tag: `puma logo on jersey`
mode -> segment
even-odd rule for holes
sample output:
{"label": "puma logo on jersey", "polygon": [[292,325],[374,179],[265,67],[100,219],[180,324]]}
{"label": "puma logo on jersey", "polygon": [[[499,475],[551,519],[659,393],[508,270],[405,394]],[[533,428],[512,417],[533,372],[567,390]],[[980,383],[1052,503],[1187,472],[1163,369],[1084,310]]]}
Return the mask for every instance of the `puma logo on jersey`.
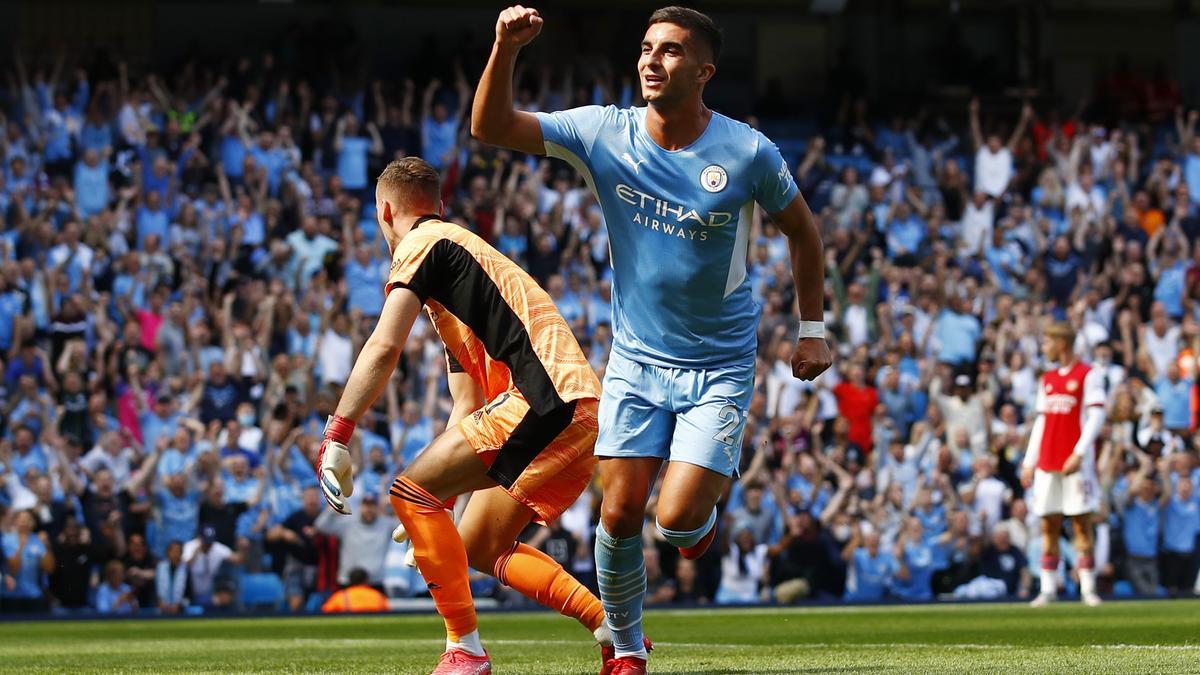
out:
{"label": "puma logo on jersey", "polygon": [[622,160],[626,162],[631,165],[634,170],[636,174],[640,175],[639,169],[639,165],[645,162],[645,160],[636,160],[627,152],[621,154]]}

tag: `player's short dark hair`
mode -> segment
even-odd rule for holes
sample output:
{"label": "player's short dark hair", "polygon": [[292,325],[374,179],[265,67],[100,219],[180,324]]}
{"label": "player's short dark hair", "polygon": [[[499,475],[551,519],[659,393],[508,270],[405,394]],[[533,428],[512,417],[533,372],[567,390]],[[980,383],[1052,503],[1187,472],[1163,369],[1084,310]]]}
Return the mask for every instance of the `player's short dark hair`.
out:
{"label": "player's short dark hair", "polygon": [[348,575],[349,586],[356,586],[366,584],[369,578],[367,573],[362,567],[356,567],[351,570]]}
{"label": "player's short dark hair", "polygon": [[414,196],[427,198],[431,204],[436,204],[440,198],[441,177],[434,167],[420,157],[407,157],[391,161],[376,179],[378,188],[397,191],[402,197],[409,198]]}
{"label": "player's short dark hair", "polygon": [[717,64],[722,45],[722,34],[720,29],[710,17],[703,13],[690,8],[678,6],[668,6],[656,10],[650,17],[647,25],[652,26],[659,23],[668,23],[680,26],[688,30],[692,36],[708,46],[710,50],[712,63]]}

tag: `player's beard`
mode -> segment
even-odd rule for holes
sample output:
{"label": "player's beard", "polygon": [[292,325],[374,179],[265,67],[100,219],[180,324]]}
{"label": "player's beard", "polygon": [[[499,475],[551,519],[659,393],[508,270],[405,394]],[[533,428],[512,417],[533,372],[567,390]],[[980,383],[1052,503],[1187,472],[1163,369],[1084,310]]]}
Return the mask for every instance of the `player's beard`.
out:
{"label": "player's beard", "polygon": [[655,106],[660,106],[666,91],[667,80],[660,82],[658,88],[651,90],[647,90],[645,83],[642,83],[641,91],[641,95],[648,105]]}
{"label": "player's beard", "polygon": [[686,94],[676,91],[671,87],[660,87],[654,94],[654,98],[647,98],[642,94],[648,105],[665,114],[676,110],[680,108],[686,98]]}

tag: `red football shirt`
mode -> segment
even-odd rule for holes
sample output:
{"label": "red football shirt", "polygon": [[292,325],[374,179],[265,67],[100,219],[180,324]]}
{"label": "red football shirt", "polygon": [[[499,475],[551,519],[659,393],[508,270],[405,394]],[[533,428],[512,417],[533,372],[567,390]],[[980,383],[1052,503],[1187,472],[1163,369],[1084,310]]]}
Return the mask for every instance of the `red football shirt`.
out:
{"label": "red football shirt", "polygon": [[833,391],[837,399],[840,416],[845,417],[849,425],[848,438],[869,454],[873,449],[873,437],[871,421],[879,399],[876,389],[868,385],[859,387],[847,382],[842,382],[835,387]]}
{"label": "red football shirt", "polygon": [[1044,420],[1037,466],[1041,470],[1051,472],[1061,472],[1065,461],[1073,453],[1081,435],[1083,417],[1088,406],[1105,406],[1106,396],[1102,377],[1087,364],[1077,362],[1069,367],[1048,372],[1043,375],[1038,395],[1037,410]]}

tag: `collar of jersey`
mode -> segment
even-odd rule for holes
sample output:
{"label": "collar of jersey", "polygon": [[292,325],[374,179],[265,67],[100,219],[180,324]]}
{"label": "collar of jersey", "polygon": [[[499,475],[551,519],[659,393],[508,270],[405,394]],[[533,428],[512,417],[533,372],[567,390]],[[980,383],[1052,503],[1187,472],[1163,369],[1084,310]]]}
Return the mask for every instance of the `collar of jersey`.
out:
{"label": "collar of jersey", "polygon": [[415,229],[422,224],[431,220],[436,221],[441,221],[441,216],[432,214],[429,214],[418,217],[410,229]]}

